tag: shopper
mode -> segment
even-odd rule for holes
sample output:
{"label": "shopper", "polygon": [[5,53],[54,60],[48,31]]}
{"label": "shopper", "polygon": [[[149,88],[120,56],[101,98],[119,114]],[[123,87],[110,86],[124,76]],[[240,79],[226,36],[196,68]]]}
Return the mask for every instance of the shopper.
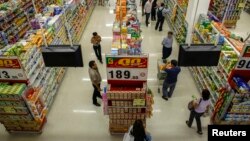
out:
{"label": "shopper", "polygon": [[98,4],[99,2],[99,6],[104,6],[104,0],[99,0]]}
{"label": "shopper", "polygon": [[158,8],[157,8],[156,12],[157,10],[157,22],[155,27],[155,31],[156,29],[157,31],[159,26],[159,31],[162,31],[163,26],[165,19],[166,14],[171,10],[167,9],[166,10],[164,3],[161,3],[161,6]]}
{"label": "shopper", "polygon": [[144,8],[147,1],[148,0],[141,0],[142,12],[142,16],[144,16],[145,15]]}
{"label": "shopper", "polygon": [[93,45],[93,49],[94,47],[95,54],[97,58],[100,62],[100,63],[104,63],[102,61],[101,48],[100,41],[101,43],[101,38],[98,34],[97,32],[93,32],[93,37],[91,38],[91,42]]}
{"label": "shopper", "polygon": [[145,21],[147,28],[149,24],[149,20],[152,7],[152,0],[148,0],[146,3],[144,8],[146,17],[146,21]]}
{"label": "shopper", "polygon": [[151,141],[152,139],[151,140],[151,136],[147,131],[146,133],[143,123],[143,121],[139,119],[137,121],[136,119],[133,125],[134,126],[131,126],[127,134],[125,134],[123,141]]}
{"label": "shopper", "polygon": [[201,98],[198,100],[193,102],[194,110],[190,111],[190,114],[189,119],[190,120],[186,121],[187,126],[191,128],[194,118],[196,119],[197,129],[198,127],[197,133],[200,134],[204,134],[202,133],[201,122],[200,117],[207,111],[208,111],[210,104],[210,94],[209,90],[205,89],[202,92],[202,98]]}
{"label": "shopper", "polygon": [[152,4],[151,13],[151,21],[156,21],[156,12],[157,4],[157,0],[153,0]]}
{"label": "shopper", "polygon": [[178,63],[177,60],[171,60],[170,65],[167,69],[168,63],[165,68],[165,72],[167,73],[167,76],[164,81],[162,91],[163,91],[163,95],[162,98],[166,100],[168,100],[168,98],[171,98],[175,88],[177,81],[178,74],[179,74],[181,70],[180,67],[177,66]]}
{"label": "shopper", "polygon": [[170,56],[172,52],[173,37],[173,32],[170,31],[170,33],[169,31],[167,37],[164,38],[162,42],[163,47],[162,52],[162,59],[164,60]]}
{"label": "shopper", "polygon": [[102,80],[101,76],[98,69],[97,64],[96,65],[95,60],[94,62],[93,60],[89,62],[89,73],[90,79],[94,88],[93,97],[92,95],[93,104],[97,106],[100,106],[99,102],[98,104],[97,101],[97,97],[102,98],[101,93],[100,95],[101,87],[100,89],[100,84]]}

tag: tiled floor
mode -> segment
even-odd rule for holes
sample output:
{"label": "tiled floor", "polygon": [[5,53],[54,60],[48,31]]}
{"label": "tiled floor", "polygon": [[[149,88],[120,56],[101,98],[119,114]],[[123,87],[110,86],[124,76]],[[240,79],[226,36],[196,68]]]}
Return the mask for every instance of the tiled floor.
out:
{"label": "tiled floor", "polygon": [[[91,97],[93,89],[89,80],[88,71],[88,61],[92,59],[96,59],[90,41],[91,36],[94,31],[98,32],[103,38],[102,44],[103,58],[105,53],[109,53],[111,45],[112,29],[112,24],[115,16],[112,13],[112,8],[102,7],[97,6],[95,9],[81,40],[85,66],[84,68],[69,68],[48,116],[48,122],[44,128],[44,132],[40,135],[10,135],[4,130],[3,126],[0,126],[0,141],[122,141],[122,135],[110,135],[108,128],[108,117],[103,115],[102,108],[98,108],[92,105]],[[152,135],[154,141],[207,141],[207,125],[209,122],[209,118],[202,118],[202,125],[204,134],[201,136],[196,133],[196,124],[194,123],[191,129],[186,126],[185,121],[189,117],[189,112],[186,107],[187,103],[191,99],[191,95],[199,95],[192,77],[186,68],[182,68],[176,89],[172,98],[168,101],[163,100],[160,94],[157,93],[158,85],[156,77],[157,71],[156,65],[157,59],[161,57],[161,43],[162,39],[166,34],[169,29],[165,22],[164,31],[162,32],[155,31],[153,27],[146,28],[144,22],[145,19],[140,17],[142,21],[143,41],[143,52],[149,53],[150,58],[149,67],[149,79],[148,84],[155,94],[154,114],[152,118],[147,120],[147,129]],[[97,63],[103,78],[106,79],[106,71],[105,64]],[[174,43],[173,53],[170,57],[177,59],[178,46]],[[250,21],[249,15],[244,15],[244,19]],[[151,22],[152,26],[154,26],[156,22]],[[106,82],[104,80],[102,86],[104,86]]]}

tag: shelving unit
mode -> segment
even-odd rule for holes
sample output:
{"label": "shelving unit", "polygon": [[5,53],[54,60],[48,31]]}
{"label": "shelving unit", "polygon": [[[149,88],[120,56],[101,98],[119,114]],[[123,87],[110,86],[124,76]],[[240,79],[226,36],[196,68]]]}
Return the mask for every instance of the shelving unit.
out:
{"label": "shelving unit", "polygon": [[11,3],[12,2],[7,2],[5,3],[6,7],[6,10],[1,10],[0,19],[0,49],[4,47],[9,44],[13,44],[15,43],[23,37],[27,31],[31,28],[29,24],[28,24],[30,21],[34,16],[34,9],[32,6],[31,0],[27,0],[25,1],[16,1],[19,3],[15,4]]}
{"label": "shelving unit", "polygon": [[194,30],[193,39],[193,43],[199,44],[202,43],[213,43],[217,42],[218,32],[212,27],[212,23],[208,18],[206,15],[200,15],[197,23],[195,26]]}
{"label": "shelving unit", "polygon": [[[153,97],[152,92],[148,90],[147,85],[148,54],[141,54],[141,45],[140,24],[137,18],[136,13],[137,12],[136,7],[135,1],[117,0],[116,4],[116,18],[113,27],[113,40],[112,45],[111,54],[106,54],[107,74],[107,81],[108,85],[106,90],[103,95],[104,109],[104,114],[109,116],[109,130],[111,134],[122,134],[128,131],[129,127],[133,124],[136,119],[141,119],[146,127],[146,118],[152,116],[152,111]],[[129,63],[123,63],[125,59]],[[114,49],[117,52],[113,53]],[[126,83],[126,86],[123,84]]]}
{"label": "shelving unit", "polygon": [[[143,87],[122,88],[121,90],[121,87],[112,87],[112,83],[107,90],[108,109],[108,113],[110,120],[109,125],[109,129],[111,133],[125,133],[134,122],[137,119],[141,119],[146,126],[146,99],[146,84],[143,85]],[[138,99],[142,100],[142,104],[140,105],[135,105],[135,100]]]}
{"label": "shelving unit", "polygon": [[246,0],[246,4],[244,10],[246,12],[249,14],[250,14],[250,0]]}
{"label": "shelving unit", "polygon": [[28,107],[26,102],[27,102],[24,98],[24,96],[27,91],[27,87],[25,83],[11,84],[4,83],[0,83],[0,121],[5,127],[7,131],[12,132],[18,132],[25,131],[33,133],[41,133],[44,123],[45,125],[46,119],[41,122],[36,121],[33,119],[33,115],[29,112],[29,107]]}
{"label": "shelving unit", "polygon": [[[214,22],[210,22],[206,16],[200,16],[198,23],[198,27],[202,25],[202,30],[207,32],[207,35],[217,35],[223,37],[224,43],[220,57],[219,62],[217,67],[193,67],[189,68],[200,92],[204,89],[208,89],[211,94],[211,120],[212,124],[250,124],[250,116],[247,111],[249,107],[246,101],[250,102],[248,98],[244,98],[242,97],[248,97],[248,93],[244,96],[237,91],[234,91],[235,88],[231,85],[229,80],[232,74],[235,70],[236,65],[241,57],[242,50],[243,46],[239,41],[240,37],[236,36],[232,33],[227,30],[222,24]],[[206,40],[206,37],[198,30],[196,25],[195,29],[194,34],[193,40],[194,38],[195,43],[217,43],[221,41],[217,40]],[[200,35],[200,38],[195,37]],[[246,102],[246,104],[243,103]]]}
{"label": "shelving unit", "polygon": [[[50,4],[56,4],[60,1],[54,0],[56,1],[45,0],[41,3],[37,0],[33,1],[38,11],[43,13],[35,16],[35,9],[31,0],[17,0],[17,3],[8,3],[10,8],[5,11],[0,10],[0,41],[1,45],[0,52],[0,60],[2,56],[14,56],[19,60],[23,73],[13,76],[14,72],[7,72],[5,77],[9,80],[0,80],[0,112],[0,121],[6,128],[9,133],[42,133],[43,128],[47,120],[46,117],[51,107],[64,76],[66,72],[66,68],[51,68],[45,67],[40,48],[44,43],[43,34],[48,45],[52,45],[69,44],[68,34],[64,24],[65,20],[65,12],[60,10],[61,6],[47,5]],[[71,10],[69,6],[74,6],[78,8],[74,11],[73,10],[75,16],[67,21],[72,24],[68,27],[74,30],[71,34],[74,40],[74,43],[78,43],[81,37],[81,35],[93,10],[94,6],[93,0],[88,0],[88,6],[82,4],[78,1],[71,0],[64,6],[70,10]],[[16,84],[26,88],[24,92],[18,93],[17,102],[10,99],[5,99],[7,93],[10,98],[13,94],[13,99],[15,97]],[[3,36],[10,30],[10,35],[17,34],[13,41]],[[12,20],[11,27],[3,26],[10,22]],[[41,29],[39,22],[43,21],[42,25],[43,29]],[[24,80],[19,80],[20,75],[22,75],[22,79],[28,78]],[[39,6],[35,4],[39,2]],[[46,6],[47,10],[43,10]],[[78,27],[75,26],[77,23]]]}
{"label": "shelving unit", "polygon": [[187,30],[188,26],[187,22],[185,20],[186,12],[188,1],[189,0],[177,0],[179,1],[171,0],[165,0],[164,2],[167,7],[168,8],[170,9],[170,13],[167,14],[166,19],[171,29],[174,33],[177,41],[179,43],[185,43],[186,38],[187,34]]}
{"label": "shelving unit", "polygon": [[240,18],[240,16],[245,6],[246,0],[211,0],[209,10],[219,21],[223,23],[225,27],[231,28],[235,28],[237,24],[237,22]]}

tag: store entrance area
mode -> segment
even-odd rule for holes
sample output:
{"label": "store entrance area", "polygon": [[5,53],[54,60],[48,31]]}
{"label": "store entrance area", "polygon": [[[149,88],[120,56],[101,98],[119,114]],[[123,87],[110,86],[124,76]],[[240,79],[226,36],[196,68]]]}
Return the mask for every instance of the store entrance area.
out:
{"label": "store entrance area", "polygon": [[[93,32],[97,32],[102,38],[101,47],[102,45],[102,57],[105,61],[105,53],[110,53],[110,51],[112,40],[112,29],[115,16],[113,11],[115,3],[115,0],[110,0],[110,7],[104,6],[96,6],[93,12],[80,42],[82,46],[84,64],[84,68],[68,68],[65,76],[47,118],[48,120],[42,134],[38,135],[26,135],[10,134],[5,131],[4,127],[0,124],[0,140],[3,141],[85,141],[122,141],[123,135],[111,135],[109,132],[109,123],[108,116],[103,115],[103,107],[97,107],[92,104],[92,99],[93,87],[92,87],[88,72],[88,62],[91,60],[95,60],[103,79],[102,87],[106,85],[106,63],[101,64],[96,58],[91,42],[90,42]],[[141,22],[141,27],[143,35],[142,50],[149,55],[148,85],[154,95],[153,116],[147,120],[147,129],[151,134],[154,141],[207,141],[207,125],[210,123],[209,116],[201,118],[203,131],[203,136],[196,133],[197,128],[195,120],[192,127],[188,128],[185,122],[189,116],[189,112],[187,108],[187,104],[191,100],[193,95],[199,97],[200,95],[191,74],[187,68],[181,68],[181,72],[179,76],[175,90],[172,97],[167,101],[162,98],[161,84],[159,87],[157,76],[157,60],[162,57],[162,47],[161,43],[163,39],[167,34],[170,29],[165,21],[162,33],[154,29],[156,21],[152,21],[148,27],[145,26],[145,16],[141,17],[141,7],[139,7],[138,15]],[[239,26],[234,30],[245,38],[247,33],[244,31],[247,23],[250,23],[250,16],[244,13],[239,22]],[[170,57],[170,59],[178,59],[178,45],[174,41],[173,52]],[[97,101],[103,105],[100,99]],[[160,93],[158,93],[158,89],[160,86]]]}

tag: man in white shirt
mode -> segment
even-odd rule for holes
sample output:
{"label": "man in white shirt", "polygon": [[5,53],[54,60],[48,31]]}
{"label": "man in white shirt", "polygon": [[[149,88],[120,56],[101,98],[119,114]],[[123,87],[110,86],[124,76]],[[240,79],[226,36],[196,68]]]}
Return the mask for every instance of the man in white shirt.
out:
{"label": "man in white shirt", "polygon": [[164,38],[162,42],[163,47],[162,52],[162,59],[165,60],[170,56],[172,52],[173,38],[173,32],[169,31],[167,37]]}
{"label": "man in white shirt", "polygon": [[161,5],[158,9],[157,7],[157,13],[156,11],[157,15],[157,22],[155,28],[155,30],[157,30],[159,26],[159,31],[160,31],[164,30],[162,29],[164,21],[165,21],[165,17],[170,10],[165,8],[165,7],[164,3],[161,3]]}
{"label": "man in white shirt", "polygon": [[152,7],[152,0],[148,0],[145,5],[144,8],[144,9],[146,16],[146,26],[148,27],[150,15]]}

